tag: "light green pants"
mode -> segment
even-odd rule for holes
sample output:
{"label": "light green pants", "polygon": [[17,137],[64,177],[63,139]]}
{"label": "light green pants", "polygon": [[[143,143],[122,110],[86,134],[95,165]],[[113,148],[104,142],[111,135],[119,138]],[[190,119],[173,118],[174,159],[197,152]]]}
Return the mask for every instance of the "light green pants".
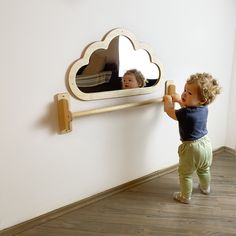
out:
{"label": "light green pants", "polygon": [[178,149],[179,157],[179,167],[178,167],[180,186],[180,190],[182,194],[185,198],[191,198],[192,192],[192,176],[195,170],[199,178],[199,182],[202,189],[209,189],[211,179],[210,168],[212,161],[212,149],[211,144],[207,136],[206,136],[194,141],[185,141],[180,145]]}

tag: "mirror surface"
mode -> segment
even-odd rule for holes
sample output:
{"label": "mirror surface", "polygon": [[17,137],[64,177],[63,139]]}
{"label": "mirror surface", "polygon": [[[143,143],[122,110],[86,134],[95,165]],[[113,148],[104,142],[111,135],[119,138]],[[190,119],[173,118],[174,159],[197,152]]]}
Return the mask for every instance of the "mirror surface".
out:
{"label": "mirror surface", "polygon": [[[123,29],[116,29],[109,32],[103,41],[92,43],[85,51],[83,57],[75,62],[72,66],[69,72],[69,85],[73,93],[76,97],[84,100],[88,100],[108,98],[127,96],[150,93],[155,90],[161,77],[161,71],[159,63],[155,59],[151,48],[144,44],[139,43],[135,38],[133,34]],[[144,77],[146,82],[144,87],[140,88],[126,89],[127,90],[122,89],[122,79],[126,70],[135,69],[141,72]]]}

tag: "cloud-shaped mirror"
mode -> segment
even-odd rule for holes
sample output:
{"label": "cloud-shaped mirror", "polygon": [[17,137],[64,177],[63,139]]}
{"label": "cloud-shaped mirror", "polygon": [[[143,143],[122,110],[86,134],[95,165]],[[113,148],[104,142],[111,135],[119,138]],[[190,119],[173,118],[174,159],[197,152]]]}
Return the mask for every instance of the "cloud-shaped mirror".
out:
{"label": "cloud-shaped mirror", "polygon": [[[151,48],[146,44],[138,42],[133,34],[125,29],[117,28],[107,33],[102,40],[90,44],[84,51],[81,58],[75,61],[69,69],[69,75],[68,79],[70,88],[73,94],[78,98],[84,100],[89,100],[110,98],[128,96],[151,93],[155,91],[162,76],[162,73],[160,64],[157,60]],[[123,80],[125,72],[132,69],[135,69],[141,73],[145,79],[145,83],[144,87],[140,87],[128,89],[123,89]]]}

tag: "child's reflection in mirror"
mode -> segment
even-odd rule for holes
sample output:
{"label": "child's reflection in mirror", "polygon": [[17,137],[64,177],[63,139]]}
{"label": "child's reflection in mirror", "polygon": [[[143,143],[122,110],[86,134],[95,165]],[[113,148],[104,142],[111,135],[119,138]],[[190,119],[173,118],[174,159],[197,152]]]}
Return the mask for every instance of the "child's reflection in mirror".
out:
{"label": "child's reflection in mirror", "polygon": [[130,69],[125,72],[122,79],[122,89],[143,88],[141,87],[144,87],[146,83],[146,81],[142,73],[136,69]]}

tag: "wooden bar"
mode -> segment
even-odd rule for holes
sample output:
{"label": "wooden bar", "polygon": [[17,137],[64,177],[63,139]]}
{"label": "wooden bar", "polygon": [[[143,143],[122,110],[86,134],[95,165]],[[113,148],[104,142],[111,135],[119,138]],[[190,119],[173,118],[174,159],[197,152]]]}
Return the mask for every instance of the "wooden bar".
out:
{"label": "wooden bar", "polygon": [[136,107],[138,107],[155,103],[159,103],[163,101],[163,98],[154,98],[156,99],[145,100],[147,101],[136,102],[119,105],[94,109],[89,110],[85,111],[73,112],[72,114],[72,118],[86,116],[92,115],[109,112],[121,110]]}

